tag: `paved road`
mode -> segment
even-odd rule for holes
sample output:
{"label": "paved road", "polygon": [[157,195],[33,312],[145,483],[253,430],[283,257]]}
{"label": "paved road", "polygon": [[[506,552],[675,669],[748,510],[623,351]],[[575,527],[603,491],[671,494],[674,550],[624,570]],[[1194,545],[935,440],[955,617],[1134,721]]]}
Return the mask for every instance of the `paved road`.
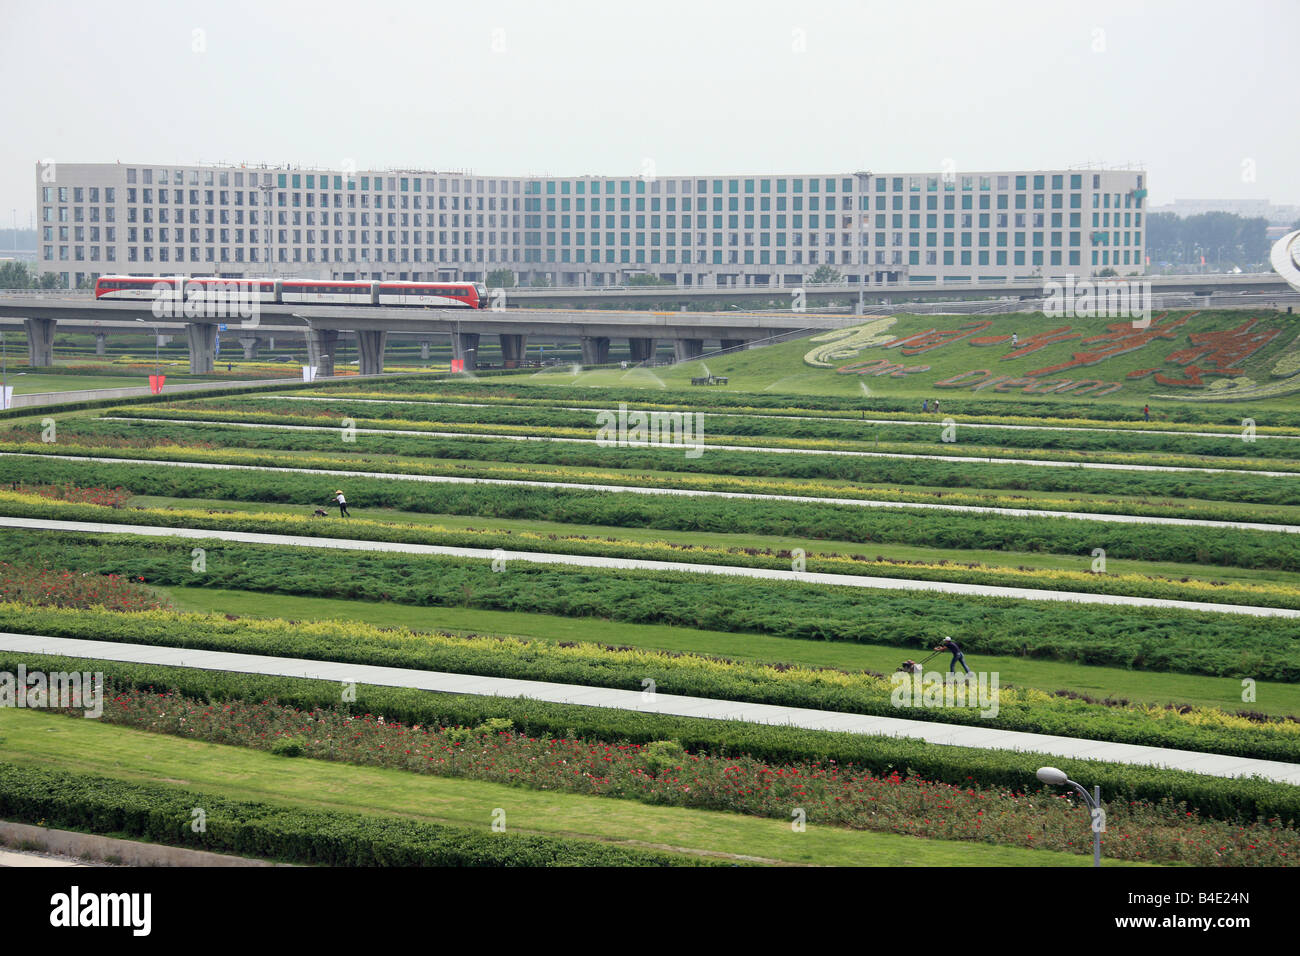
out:
{"label": "paved road", "polygon": [[[1110,428],[1098,426],[1060,426],[987,423],[957,421],[959,428],[1026,430],[1033,431],[1088,432],[1223,438],[1241,440],[1241,430],[1228,430],[1213,432],[1124,428]],[[280,395],[276,398],[295,401],[336,402],[344,401],[367,404],[403,404],[481,408],[514,408],[523,410],[550,409],[568,411],[597,413],[611,410],[607,408],[499,403],[448,402],[404,399],[370,399],[352,398],[342,395],[331,398],[312,396]],[[919,425],[940,426],[943,419],[934,418],[918,420],[858,418],[843,416],[777,415],[757,413],[721,412],[710,409],[703,413],[709,417],[740,418],[745,419],[752,418],[783,421],[811,421],[841,423],[856,422],[875,425]],[[1300,440],[1300,435],[1266,433],[1259,437]],[[637,410],[635,403],[627,403],[630,410]]]}
{"label": "paved road", "polygon": [[518,698],[711,719],[732,720],[881,736],[915,738],[942,745],[1029,752],[1079,759],[1162,767],[1221,777],[1253,776],[1300,785],[1300,764],[979,727],[656,693],[647,697],[642,692],[517,679],[489,677],[369,665],[7,633],[0,633],[0,649],[117,661],[410,688],[441,692]]}
{"label": "paved road", "polygon": [[[985,514],[1004,517],[1042,517],[1109,522],[1251,530],[1284,533],[1300,533],[1300,526],[1250,522],[1059,511],[864,499],[749,493],[621,485],[444,476],[287,467],[63,455],[36,455],[25,453],[0,453],[0,457],[32,457],[71,461],[159,465],[163,466],[308,474],[336,477],[373,478],[441,483],[482,484],[558,489],[790,502],[863,507],[913,509]],[[265,426],[283,428],[314,428],[320,426]]]}
{"label": "paved road", "polygon": [[[877,452],[727,444],[716,443],[705,440],[704,449],[783,454],[800,454],[925,460],[953,462],[1076,468],[1124,471],[1256,475],[1293,478],[1300,477],[1300,471],[1281,471],[1233,468],[1128,464],[1045,459],[1020,459],[1012,458]],[[391,434],[451,438],[468,438],[591,444],[602,444],[598,439],[463,432],[425,431],[405,429],[356,429],[360,433]],[[339,426],[308,426],[241,422],[101,416],[103,420],[196,425],[339,431]],[[633,441],[621,447],[650,447],[681,448],[690,446]]]}
{"label": "paved road", "polygon": [[1162,599],[1117,595],[841,574],[580,555],[558,553],[471,548],[410,543],[292,535],[212,529],[198,529],[0,516],[0,527],[102,534],[117,534],[221,540],[246,543],[374,552],[391,552],[461,558],[627,570],[668,571],[739,576],[787,582],[801,582],[874,589],[937,592],[946,594],[1170,609],[1267,617],[1300,618],[1300,610],[1294,609]]}

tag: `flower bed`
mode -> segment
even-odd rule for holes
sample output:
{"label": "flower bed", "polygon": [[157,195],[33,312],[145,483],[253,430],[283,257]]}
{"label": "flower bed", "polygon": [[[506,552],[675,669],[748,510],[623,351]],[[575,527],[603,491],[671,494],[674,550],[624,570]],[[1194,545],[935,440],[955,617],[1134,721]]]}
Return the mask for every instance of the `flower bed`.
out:
{"label": "flower bed", "polygon": [[83,609],[98,607],[114,611],[139,611],[165,607],[142,582],[142,577],[133,581],[120,575],[45,569],[28,565],[16,565],[0,560],[0,601],[48,607]]}
{"label": "flower bed", "polygon": [[[481,695],[434,693],[416,689],[358,684],[355,702],[341,703],[338,682],[0,651],[0,670],[15,671],[20,663],[50,671],[92,669],[103,674],[119,689],[177,693],[196,701],[274,701],[303,710],[340,708],[354,716],[384,714],[387,720],[422,726],[476,727],[494,720],[509,720],[519,733],[546,738],[574,738],[644,744],[676,739],[690,752],[732,758],[746,757],[773,764],[834,761],[842,766],[851,764],[880,776],[915,777],[962,787],[976,785],[1020,791],[1035,786],[1035,771],[1044,762],[1041,754],[932,744],[919,740],[670,715]],[[1258,778],[1225,778],[1153,767],[1060,757],[1052,761],[1073,778],[1100,785],[1108,802],[1181,803],[1201,816],[1235,823],[1264,822],[1300,827],[1300,787]]]}
{"label": "flower bed", "polygon": [[[200,702],[180,695],[110,688],[103,718],[107,722],[158,733],[310,757],[511,784],[536,789],[577,793],[788,819],[796,807],[806,813],[808,823],[1071,852],[1091,852],[1087,811],[1069,794],[944,784],[896,773],[881,775],[828,760],[775,765],[748,757],[720,757],[687,752],[671,741],[643,744],[532,736],[514,731],[509,720],[489,721],[475,728],[407,725],[376,715],[355,716],[339,710],[301,710],[267,701]],[[1300,860],[1300,832],[1272,821],[1243,825],[1208,819],[1171,803],[1115,802],[1107,807],[1106,855],[1117,859],[1215,865],[1296,865]]]}
{"label": "flower bed", "polygon": [[15,495],[28,496],[112,508],[119,508],[132,497],[132,493],[121,487],[111,489],[99,487],[82,487],[69,482],[61,484],[29,484],[21,482],[13,482],[5,490]]}

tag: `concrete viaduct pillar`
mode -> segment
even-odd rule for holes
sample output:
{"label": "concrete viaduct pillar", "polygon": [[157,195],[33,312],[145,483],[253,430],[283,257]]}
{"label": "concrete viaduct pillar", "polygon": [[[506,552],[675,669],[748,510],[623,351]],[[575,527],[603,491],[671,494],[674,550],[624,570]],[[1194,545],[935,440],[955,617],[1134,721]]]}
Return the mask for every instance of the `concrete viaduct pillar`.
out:
{"label": "concrete viaduct pillar", "polygon": [[371,375],[383,373],[384,352],[388,332],[381,330],[357,331],[359,350],[359,372],[363,375]]}
{"label": "concrete viaduct pillar", "polygon": [[586,365],[605,364],[609,362],[610,342],[610,337],[597,337],[586,336],[581,337],[582,363]]}
{"label": "concrete viaduct pillar", "polygon": [[193,322],[186,325],[188,342],[191,374],[208,374],[213,372],[216,352],[217,328],[216,323],[205,323]]}
{"label": "concrete viaduct pillar", "polygon": [[656,341],[652,338],[628,338],[632,362],[639,362],[653,361],[656,353]]}
{"label": "concrete viaduct pillar", "polygon": [[335,356],[339,335],[338,330],[324,330],[308,329],[306,333],[306,341],[308,353],[308,364],[317,368],[317,377],[333,377]]}
{"label": "concrete viaduct pillar", "polygon": [[464,371],[471,371],[477,367],[477,361],[480,333],[464,333],[452,332],[452,338],[453,358],[464,360]]}
{"label": "concrete viaduct pillar", "polygon": [[423,340],[420,342],[421,352],[420,356],[422,361],[428,361],[430,358],[430,352],[431,342],[428,340]]}
{"label": "concrete viaduct pillar", "polygon": [[23,320],[27,336],[29,356],[29,366],[34,367],[53,367],[53,343],[56,321],[52,319],[29,318]]}
{"label": "concrete viaduct pillar", "polygon": [[259,340],[256,336],[251,337],[240,337],[238,340],[243,349],[244,357],[245,361],[252,361],[256,359]]}
{"label": "concrete viaduct pillar", "polygon": [[96,346],[95,351],[96,356],[102,356],[106,355],[106,333],[95,333]]}
{"label": "concrete viaduct pillar", "polygon": [[674,359],[679,362],[697,358],[703,353],[704,339],[683,338],[674,340]]}
{"label": "concrete viaduct pillar", "polygon": [[499,335],[504,367],[509,368],[517,368],[524,362],[526,352],[527,336],[523,334],[512,334],[502,333]]}

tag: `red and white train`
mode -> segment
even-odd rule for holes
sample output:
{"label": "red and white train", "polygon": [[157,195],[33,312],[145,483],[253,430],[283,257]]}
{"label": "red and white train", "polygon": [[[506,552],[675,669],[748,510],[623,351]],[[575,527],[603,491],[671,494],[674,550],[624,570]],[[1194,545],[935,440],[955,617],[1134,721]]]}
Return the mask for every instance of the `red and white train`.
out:
{"label": "red and white train", "polygon": [[95,289],[96,299],[138,299],[157,300],[160,296],[174,298],[182,285],[185,298],[238,297],[266,304],[330,304],[484,309],[488,307],[487,289],[482,283],[460,282],[347,281],[296,279],[257,279],[243,280],[211,277],[106,275],[97,279]]}

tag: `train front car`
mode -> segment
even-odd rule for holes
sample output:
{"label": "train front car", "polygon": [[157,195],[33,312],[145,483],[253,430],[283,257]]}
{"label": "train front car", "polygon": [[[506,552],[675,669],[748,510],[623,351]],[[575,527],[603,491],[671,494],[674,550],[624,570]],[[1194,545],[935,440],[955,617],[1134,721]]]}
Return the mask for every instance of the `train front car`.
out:
{"label": "train front car", "polygon": [[458,283],[391,282],[379,283],[378,305],[415,306],[438,309],[451,308],[478,308],[473,284]]}
{"label": "train front car", "polygon": [[473,288],[477,301],[475,307],[479,309],[485,309],[489,307],[489,300],[487,288],[484,283],[474,283]]}
{"label": "train front car", "polygon": [[161,277],[112,275],[100,276],[96,281],[94,293],[96,299],[154,299],[162,292],[174,293],[177,281],[175,277]]}

